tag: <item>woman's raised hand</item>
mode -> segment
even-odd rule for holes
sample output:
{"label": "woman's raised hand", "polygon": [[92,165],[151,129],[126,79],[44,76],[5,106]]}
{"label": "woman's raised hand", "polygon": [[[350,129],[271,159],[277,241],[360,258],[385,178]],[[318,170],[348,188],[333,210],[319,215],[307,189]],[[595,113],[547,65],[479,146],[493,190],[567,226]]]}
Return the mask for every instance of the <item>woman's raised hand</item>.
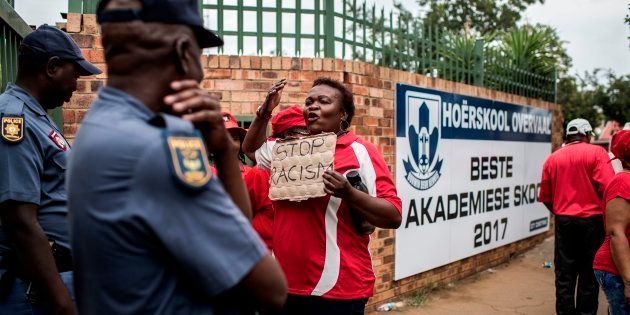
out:
{"label": "woman's raised hand", "polygon": [[279,105],[281,98],[282,91],[285,86],[287,82],[286,78],[285,78],[278,81],[272,86],[268,92],[267,96],[262,106],[262,110],[266,113],[270,113]]}

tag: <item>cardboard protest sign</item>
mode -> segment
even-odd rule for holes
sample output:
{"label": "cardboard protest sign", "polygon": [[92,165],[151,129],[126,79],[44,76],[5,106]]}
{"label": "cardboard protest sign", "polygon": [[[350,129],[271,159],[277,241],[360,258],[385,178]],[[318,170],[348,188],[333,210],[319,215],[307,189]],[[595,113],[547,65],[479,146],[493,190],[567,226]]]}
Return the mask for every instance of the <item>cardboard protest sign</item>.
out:
{"label": "cardboard protest sign", "polygon": [[272,156],[270,186],[270,200],[284,200],[299,201],[317,197],[325,196],[323,180],[322,176],[326,170],[333,170],[334,154],[337,136],[333,133],[325,133],[323,134],[276,142],[272,150]]}

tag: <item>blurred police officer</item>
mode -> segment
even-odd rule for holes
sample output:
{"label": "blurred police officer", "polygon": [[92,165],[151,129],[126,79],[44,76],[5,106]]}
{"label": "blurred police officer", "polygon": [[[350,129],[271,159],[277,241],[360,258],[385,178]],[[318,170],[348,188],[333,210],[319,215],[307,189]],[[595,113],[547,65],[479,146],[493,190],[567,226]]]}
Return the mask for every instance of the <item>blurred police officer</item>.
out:
{"label": "blurred police officer", "polygon": [[16,84],[9,84],[7,90],[0,97],[0,109],[2,124],[0,147],[0,215],[2,224],[0,233],[0,314],[19,314],[44,313],[71,314],[76,313],[72,295],[72,266],[68,236],[67,221],[66,192],[64,182],[66,166],[66,157],[70,149],[60,130],[45,111],[60,106],[69,100],[76,88],[78,76],[98,74],[102,72],[85,60],[75,42],[63,31],[47,25],[43,25],[23,39],[18,57],[18,72]]}
{"label": "blurred police officer", "polygon": [[555,216],[555,258],[556,310],[558,314],[595,314],[597,310],[599,289],[592,266],[595,254],[601,245],[605,237],[603,217],[602,197],[607,184],[612,180],[614,173],[609,161],[608,153],[602,147],[590,144],[592,128],[589,122],[584,119],[574,119],[567,124],[565,145],[547,158],[543,168],[539,199]]}
{"label": "blurred police officer", "polygon": [[[233,143],[224,125],[218,100],[199,88],[203,73],[199,59],[202,48],[222,45],[222,40],[204,27],[195,0],[103,0],[97,9],[108,70],[108,81],[89,110],[76,139],[68,177],[72,240],[75,257],[75,280],[79,312],[88,314],[235,314],[245,307],[268,312],[280,308],[286,297],[286,281],[280,269],[250,225],[251,211]],[[208,153],[212,153],[219,173],[216,179],[208,166]]]}

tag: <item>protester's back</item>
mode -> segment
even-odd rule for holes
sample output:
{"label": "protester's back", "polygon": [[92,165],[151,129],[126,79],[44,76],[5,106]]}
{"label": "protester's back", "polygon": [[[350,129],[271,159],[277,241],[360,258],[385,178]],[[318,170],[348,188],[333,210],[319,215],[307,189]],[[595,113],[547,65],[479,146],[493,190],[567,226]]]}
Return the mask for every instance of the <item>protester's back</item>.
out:
{"label": "protester's back", "polygon": [[550,192],[550,195],[540,197],[553,199],[554,214],[581,217],[586,217],[602,214],[600,198],[611,175],[610,166],[607,152],[601,147],[583,142],[576,142],[568,144],[551,155],[545,163],[542,185],[550,185],[541,188],[541,192]]}

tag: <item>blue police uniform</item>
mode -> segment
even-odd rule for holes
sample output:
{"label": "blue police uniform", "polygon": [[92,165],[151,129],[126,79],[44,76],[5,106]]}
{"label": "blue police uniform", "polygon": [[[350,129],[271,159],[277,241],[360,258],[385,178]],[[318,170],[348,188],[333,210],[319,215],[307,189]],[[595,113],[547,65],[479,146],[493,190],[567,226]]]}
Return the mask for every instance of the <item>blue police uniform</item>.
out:
{"label": "blue police uniform", "polygon": [[[37,216],[38,221],[47,237],[62,246],[69,248],[67,221],[67,211],[65,181],[66,160],[70,147],[61,132],[42,107],[27,91],[16,85],[9,84],[7,90],[0,97],[0,111],[2,118],[2,136],[0,142],[0,203],[11,200],[39,205]],[[0,313],[16,314],[20,310],[31,310],[31,304],[25,299],[26,284],[18,277],[13,285],[13,289],[7,299],[0,301]],[[0,225],[0,260],[14,250]],[[71,272],[64,272],[62,278],[71,291],[72,280]],[[0,268],[0,274],[4,274],[5,270]]]}
{"label": "blue police uniform", "polygon": [[265,247],[245,217],[228,196],[219,181],[211,175],[205,156],[198,155],[206,150],[198,146],[202,138],[197,136],[191,123],[169,115],[154,113],[138,100],[119,90],[109,87],[103,87],[84,120],[75,141],[68,172],[69,202],[72,244],[75,262],[75,280],[79,312],[88,314],[236,314],[240,305],[224,305],[218,297],[236,285],[267,253]]}

